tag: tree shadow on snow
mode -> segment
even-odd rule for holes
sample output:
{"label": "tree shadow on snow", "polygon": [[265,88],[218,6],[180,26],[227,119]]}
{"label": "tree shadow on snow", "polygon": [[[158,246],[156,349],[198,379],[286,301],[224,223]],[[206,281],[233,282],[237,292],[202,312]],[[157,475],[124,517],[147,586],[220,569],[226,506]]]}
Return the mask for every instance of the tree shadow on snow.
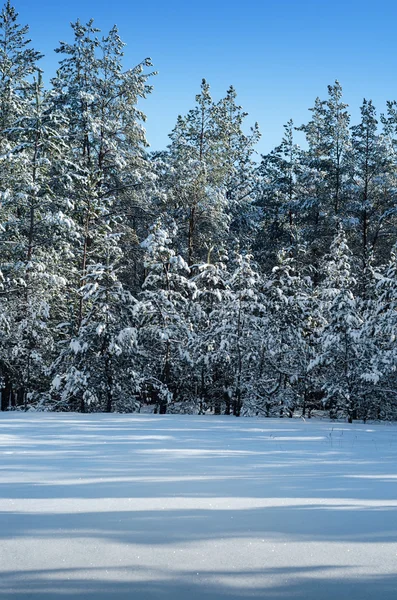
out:
{"label": "tree shadow on snow", "polygon": [[[383,600],[395,600],[397,576],[387,576],[357,577],[349,576],[349,569],[330,565],[323,568],[275,568],[258,571],[240,571],[174,572],[172,576],[154,568],[152,572],[125,569],[117,570],[109,568],[89,570],[77,569],[30,571],[17,573],[9,572],[3,573],[0,585],[0,596],[8,600],[66,600],[78,598],[82,600],[188,600],[240,600],[244,599],[279,600],[372,600],[376,598]],[[251,584],[258,576],[260,581],[255,585]]]}

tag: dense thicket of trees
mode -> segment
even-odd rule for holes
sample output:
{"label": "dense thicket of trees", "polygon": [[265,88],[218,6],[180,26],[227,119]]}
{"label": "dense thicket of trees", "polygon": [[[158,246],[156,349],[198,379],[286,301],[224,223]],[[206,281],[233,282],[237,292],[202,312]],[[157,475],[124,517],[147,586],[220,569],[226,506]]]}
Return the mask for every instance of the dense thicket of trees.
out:
{"label": "dense thicket of trees", "polygon": [[250,129],[232,86],[221,100],[213,101],[208,83],[203,80],[193,108],[178,119],[165,151],[150,153],[143,128],[145,117],[136,104],[152,90],[149,58],[127,71],[123,65],[123,44],[115,27],[104,37],[92,24],[72,23],[71,42],[59,44],[60,67],[48,90],[43,87],[39,52],[34,50],[9,1],[0,14],[0,375],[1,409],[33,407],[52,410],[134,411],[143,403],[152,403],[160,410],[291,416],[325,410],[333,417],[386,419],[397,417],[397,152],[397,104],[389,101],[379,123],[371,100],[363,100],[360,122],[352,126],[339,82],[329,86],[327,99],[316,98],[309,122],[297,128],[306,135],[305,150],[294,143],[294,124],[289,120],[279,147],[259,160],[254,148],[260,136],[257,124]]}

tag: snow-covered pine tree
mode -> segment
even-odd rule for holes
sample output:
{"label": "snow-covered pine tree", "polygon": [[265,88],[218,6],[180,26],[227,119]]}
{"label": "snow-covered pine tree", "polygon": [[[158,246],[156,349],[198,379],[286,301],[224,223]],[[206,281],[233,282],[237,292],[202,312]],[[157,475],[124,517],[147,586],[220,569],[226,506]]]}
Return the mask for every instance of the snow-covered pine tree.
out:
{"label": "snow-covered pine tree", "polygon": [[108,234],[103,241],[102,248],[106,256],[105,262],[88,265],[84,285],[81,290],[86,306],[86,310],[76,336],[69,342],[65,341],[65,347],[53,366],[53,371],[56,375],[53,381],[53,395],[61,406],[84,411],[132,411],[135,407],[134,399],[139,388],[139,377],[132,366],[136,353],[136,330],[134,326],[133,312],[136,302],[124,289],[118,278],[118,270],[120,266],[121,253],[113,241],[114,235],[109,228]]}
{"label": "snow-covered pine tree", "polygon": [[[151,178],[148,162],[145,157],[146,139],[141,123],[145,117],[136,106],[139,98],[144,98],[150,91],[147,81],[150,74],[144,72],[145,68],[151,64],[149,58],[127,72],[122,69],[123,44],[115,27],[102,40],[97,37],[98,31],[90,20],[85,26],[78,21],[72,25],[75,40],[70,44],[62,42],[57,51],[67,57],[61,60],[57,76],[53,81],[54,89],[58,97],[58,104],[67,115],[70,123],[68,141],[71,170],[70,176],[73,181],[72,198],[74,208],[71,216],[77,222],[81,232],[80,244],[75,253],[77,261],[76,269],[84,284],[84,276],[91,257],[93,264],[97,264],[98,256],[95,252],[95,245],[100,244],[102,221],[112,220],[112,229],[118,232],[129,229],[134,217],[134,206],[138,203],[137,194]],[[80,295],[77,316],[77,326],[81,321],[84,313],[82,297]]]}
{"label": "snow-covered pine tree", "polygon": [[[124,330],[127,326],[123,317],[126,294],[118,278],[120,270],[115,266],[122,256],[123,234],[130,240],[136,204],[144,202],[139,195],[145,181],[149,185],[152,179],[145,155],[146,140],[141,123],[145,116],[136,106],[139,98],[144,98],[150,91],[147,81],[150,74],[143,72],[150,63],[149,58],[128,72],[122,69],[123,44],[115,27],[104,37],[99,39],[92,20],[85,25],[78,21],[72,24],[74,40],[71,44],[62,42],[57,51],[64,56],[53,84],[57,105],[69,119],[68,145],[69,177],[65,192],[69,198],[69,216],[73,222],[72,251],[69,266],[71,277],[69,304],[72,308],[68,324],[64,329],[66,346],[73,351],[77,346],[87,348],[83,362],[79,352],[75,352],[76,364],[71,359],[73,353],[61,351],[60,359],[54,363],[54,377],[64,383],[64,390],[71,390],[76,397],[75,377],[84,383],[78,385],[81,409],[85,410],[88,391],[88,374],[93,373],[96,367],[95,352],[99,342],[91,332],[103,326],[97,320],[101,312],[106,316],[109,304],[105,297],[112,297],[112,306],[101,338],[103,362],[106,366],[106,409],[111,410],[113,405],[115,376],[112,371],[117,365],[112,352],[117,327]],[[87,294],[87,286],[91,285],[93,279],[97,279],[100,292]],[[102,398],[97,398],[90,406],[103,406]],[[129,278],[124,272],[124,281]]]}
{"label": "snow-covered pine tree", "polygon": [[141,358],[141,367],[146,391],[151,401],[156,403],[161,414],[166,412],[168,403],[188,399],[185,394],[186,383],[190,380],[187,375],[192,365],[188,348],[191,335],[191,326],[189,318],[190,303],[195,290],[195,284],[190,279],[190,270],[185,260],[172,249],[172,239],[176,236],[177,230],[174,223],[164,224],[159,218],[151,228],[149,236],[141,243],[146,255],[145,262],[146,276],[143,286],[139,304],[136,309],[138,324],[138,345]]}
{"label": "snow-covered pine tree", "polygon": [[391,252],[390,260],[381,273],[377,274],[376,294],[366,317],[365,327],[366,337],[372,341],[372,347],[368,359],[368,367],[362,378],[372,387],[368,410],[369,418],[386,419],[395,419],[397,414],[397,354],[396,350],[397,328],[397,249],[395,245]]}
{"label": "snow-covered pine tree", "polygon": [[227,202],[227,212],[230,218],[230,232],[229,244],[238,247],[247,247],[256,231],[259,219],[257,209],[254,205],[255,193],[258,180],[254,158],[255,147],[261,136],[257,122],[251,127],[249,132],[245,133],[243,129],[248,114],[236,102],[237,93],[231,85],[225,96],[216,104],[214,113],[215,123],[215,130],[214,135],[219,147],[220,159],[222,166],[222,186],[225,191]]}
{"label": "snow-covered pine tree", "polygon": [[298,145],[294,143],[294,128],[293,123],[291,119],[284,127],[284,135],[280,144],[270,154],[263,156],[258,170],[260,181],[256,202],[261,208],[261,226],[257,238],[257,251],[263,262],[270,261],[273,265],[277,255],[282,248],[287,249],[294,254],[300,241],[301,213],[305,211],[301,202],[299,177],[302,170],[301,158],[302,152]]}
{"label": "snow-covered pine tree", "polygon": [[335,217],[342,217],[345,212],[347,197],[347,191],[346,187],[348,164],[347,157],[350,146],[349,115],[346,104],[342,100],[342,90],[340,82],[336,81],[333,85],[328,85],[328,99],[323,101],[317,98],[314,106],[311,110],[313,118],[306,124],[298,128],[305,133],[309,148],[303,155],[304,174],[301,179],[302,183],[301,201],[303,205],[305,216],[304,225],[306,232],[306,240],[310,245],[313,266],[318,267],[320,257],[329,251],[330,244],[337,230],[338,221]]}
{"label": "snow-covered pine tree", "polygon": [[185,117],[179,116],[175,127],[170,135],[171,143],[165,159],[168,163],[167,174],[164,181],[167,198],[166,205],[177,222],[180,238],[180,252],[186,259],[189,266],[204,259],[210,247],[221,242],[227,231],[229,222],[226,212],[226,198],[222,186],[224,171],[220,141],[216,133],[216,108],[211,96],[209,84],[203,78],[200,92],[196,97],[196,105]]}
{"label": "snow-covered pine tree", "polygon": [[194,297],[193,314],[193,335],[190,339],[189,348],[195,367],[194,374],[195,394],[201,407],[212,410],[216,414],[221,414],[223,408],[224,412],[230,413],[233,384],[229,347],[231,342],[230,335],[233,325],[229,324],[226,306],[232,302],[231,294],[228,284],[230,276],[226,268],[227,256],[225,251],[220,251],[215,262],[210,251],[206,262],[192,265],[193,281],[197,287]]}
{"label": "snow-covered pine tree", "polygon": [[52,103],[51,95],[43,91],[41,73],[36,64],[41,55],[28,47],[27,28],[18,26],[16,12],[8,2],[1,14],[0,20],[2,33],[0,41],[2,74],[0,95],[3,106],[2,121],[3,129],[0,135],[3,154],[0,164],[0,177],[2,181],[0,243],[4,281],[4,310],[8,317],[8,325],[0,351],[5,389],[3,396],[11,399],[11,404],[23,404],[26,408],[33,398],[48,388],[47,370],[54,350],[54,329],[50,319],[51,303],[65,282],[60,272],[53,231],[54,214],[56,210],[56,190],[53,184],[60,172],[59,166],[63,148],[61,124]]}
{"label": "snow-covered pine tree", "polygon": [[160,157],[164,165],[162,179],[166,196],[165,204],[177,221],[182,238],[180,250],[190,264],[204,261],[209,249],[213,246],[220,248],[226,243],[229,235],[229,244],[240,240],[245,244],[254,227],[256,219],[253,204],[253,192],[256,182],[253,158],[254,147],[260,136],[257,124],[246,134],[242,131],[246,114],[236,103],[236,93],[233,87],[229,88],[225,97],[216,104],[212,99],[208,83],[203,79],[200,93],[196,97],[196,105],[185,117],[179,116],[176,126],[170,135],[171,141],[168,151]]}
{"label": "snow-covered pine tree", "polygon": [[367,283],[366,279],[373,257],[379,257],[377,261],[385,257],[388,214],[392,208],[394,199],[392,191],[391,164],[385,137],[378,134],[377,130],[378,122],[376,118],[376,112],[372,102],[364,99],[361,109],[361,122],[351,128],[352,134],[352,141],[350,157],[351,181],[351,197],[349,230],[352,250],[359,261],[358,277],[362,294],[366,297],[367,291]]}
{"label": "snow-covered pine tree", "polygon": [[319,342],[319,352],[310,365],[312,370],[324,392],[324,403],[333,418],[344,415],[350,423],[361,414],[361,402],[363,398],[363,382],[362,375],[365,370],[365,348],[361,334],[363,319],[360,313],[360,306],[355,295],[355,281],[352,275],[352,255],[348,246],[344,230],[340,227],[339,231],[332,243],[329,255],[325,257],[323,267],[325,275],[321,288],[322,313],[326,323],[322,331]]}
{"label": "snow-covered pine tree", "polygon": [[230,293],[227,297],[223,311],[229,316],[228,321],[224,320],[224,326],[229,330],[228,350],[230,354],[231,366],[231,384],[229,394],[231,398],[232,409],[235,416],[240,416],[242,409],[245,408],[245,413],[249,414],[249,409],[246,405],[257,407],[262,382],[260,375],[252,365],[259,365],[261,360],[261,349],[263,342],[263,334],[268,323],[268,317],[261,288],[261,280],[259,274],[250,254],[237,253],[234,259],[235,268],[228,282]]}
{"label": "snow-covered pine tree", "polygon": [[18,14],[9,0],[7,0],[0,14],[0,151],[3,155],[7,150],[7,142],[13,139],[13,131],[16,120],[27,114],[27,107],[34,94],[32,76],[38,69],[37,64],[43,55],[29,46],[31,41],[28,37],[29,27],[18,25]]}
{"label": "snow-covered pine tree", "polygon": [[[309,372],[309,364],[316,354],[317,348],[317,338],[322,324],[317,295],[314,289],[309,266],[303,272],[301,264],[306,262],[305,257],[295,257],[285,250],[279,253],[277,263],[269,277],[264,282],[264,290],[266,311],[268,316],[266,330],[263,341],[262,358],[262,394],[263,398],[262,407],[266,415],[275,414],[292,416],[297,409],[308,413],[317,406],[315,399],[318,395],[318,389]],[[297,248],[299,254],[305,254],[305,248]]]}

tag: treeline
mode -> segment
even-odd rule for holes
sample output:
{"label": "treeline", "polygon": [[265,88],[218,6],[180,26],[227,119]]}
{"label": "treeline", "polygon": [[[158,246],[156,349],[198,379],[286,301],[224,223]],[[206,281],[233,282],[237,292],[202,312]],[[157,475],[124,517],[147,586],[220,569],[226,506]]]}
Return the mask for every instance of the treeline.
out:
{"label": "treeline", "polygon": [[372,101],[363,100],[360,123],[352,126],[339,82],[329,86],[326,100],[316,99],[309,122],[298,128],[307,137],[305,150],[294,143],[294,123],[288,121],[281,144],[266,156],[258,157],[254,148],[260,136],[257,124],[250,129],[232,86],[220,101],[214,101],[204,79],[192,110],[177,119],[166,151],[150,152],[145,138],[144,115],[137,106],[151,91],[152,72],[149,58],[127,71],[123,65],[123,44],[115,27],[104,37],[92,24],[72,23],[71,41],[59,44],[59,69],[46,90],[38,64],[42,55],[34,50],[9,1],[0,15],[0,383],[2,411],[12,408],[73,411],[135,411],[144,403],[154,404],[158,410],[290,416],[324,410],[334,418],[387,419],[396,418],[397,300],[397,103],[389,102],[379,125]]}

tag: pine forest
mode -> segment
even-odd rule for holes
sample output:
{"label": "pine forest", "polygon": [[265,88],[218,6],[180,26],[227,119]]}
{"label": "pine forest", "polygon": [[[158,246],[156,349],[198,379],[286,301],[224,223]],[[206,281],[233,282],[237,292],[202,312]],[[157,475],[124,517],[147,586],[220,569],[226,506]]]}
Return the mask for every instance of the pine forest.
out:
{"label": "pine forest", "polygon": [[313,103],[305,125],[287,120],[279,145],[264,156],[256,150],[260,129],[240,106],[233,86],[220,98],[213,99],[210,86],[204,78],[188,113],[178,117],[165,150],[151,151],[145,135],[145,99],[152,91],[156,73],[149,57],[132,66],[123,64],[123,44],[116,27],[103,35],[92,21],[72,23],[68,40],[57,47],[58,70],[48,86],[39,64],[41,57],[12,4],[7,1],[0,14],[0,377],[1,409],[88,412],[134,412],[150,406],[155,412],[280,417],[324,415],[345,421],[397,419],[397,102],[388,100],[385,114],[378,114],[370,99],[363,99],[359,122],[352,124],[339,81],[332,82]]}

